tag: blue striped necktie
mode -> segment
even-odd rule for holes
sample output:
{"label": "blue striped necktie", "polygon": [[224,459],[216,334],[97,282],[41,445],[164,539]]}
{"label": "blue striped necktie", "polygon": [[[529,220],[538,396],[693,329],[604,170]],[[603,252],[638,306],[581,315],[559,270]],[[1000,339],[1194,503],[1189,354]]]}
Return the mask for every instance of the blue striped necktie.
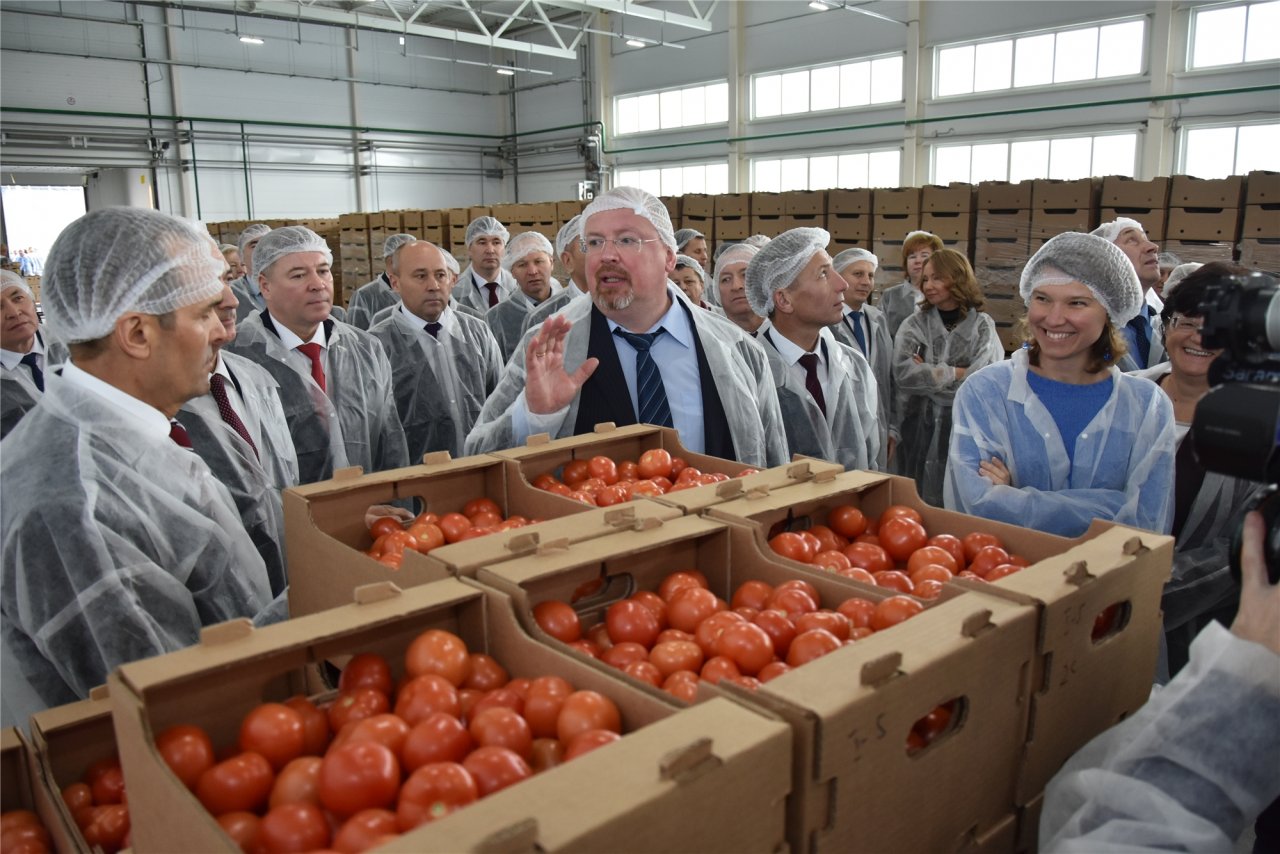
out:
{"label": "blue striped necktie", "polygon": [[624,338],[636,351],[636,367],[637,399],[639,408],[638,417],[639,423],[670,427],[674,426],[671,412],[660,372],[650,353],[650,348],[658,337],[664,333],[664,328],[660,327],[651,333],[632,333],[619,328],[614,328],[614,334]]}
{"label": "blue striped necktie", "polygon": [[854,310],[847,315],[858,345],[865,356],[867,353],[867,347],[862,322],[862,312],[859,310]]}

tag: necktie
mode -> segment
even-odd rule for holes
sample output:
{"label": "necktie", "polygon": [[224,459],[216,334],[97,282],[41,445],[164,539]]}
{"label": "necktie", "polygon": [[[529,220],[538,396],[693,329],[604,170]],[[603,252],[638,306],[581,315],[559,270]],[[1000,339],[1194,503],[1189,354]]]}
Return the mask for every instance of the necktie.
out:
{"label": "necktie", "polygon": [[494,282],[490,282],[483,285],[489,291],[488,300],[488,306],[491,308],[497,305],[499,301],[498,294],[498,284]]}
{"label": "necktie", "polygon": [[424,330],[434,338],[438,338],[438,333],[442,327],[441,322],[429,322],[425,324]]}
{"label": "necktie", "polygon": [[867,347],[862,322],[862,316],[860,310],[850,312],[847,316],[858,344],[864,355],[867,355]]}
{"label": "necktie", "polygon": [[805,386],[825,416],[826,412],[825,398],[817,374],[817,368],[818,356],[813,353],[806,353],[799,358],[799,362],[806,370]]}
{"label": "necktie", "polygon": [[225,423],[229,426],[246,441],[260,460],[260,455],[256,446],[243,422],[232,407],[229,400],[225,385],[225,380],[220,374],[215,374],[210,377],[210,388],[221,416]]}
{"label": "necktie", "polygon": [[1148,368],[1151,329],[1144,309],[1139,314],[1129,321],[1127,325],[1133,330],[1136,344],[1136,351],[1133,355],[1140,368]]}
{"label": "necktie", "polygon": [[43,372],[38,363],[38,356],[34,351],[23,356],[20,363],[28,366],[35,384],[42,393],[45,389]]}
{"label": "necktie", "polygon": [[171,419],[171,427],[169,436],[178,446],[188,449],[193,448],[188,432],[176,419]]}
{"label": "necktie", "polygon": [[654,342],[665,330],[660,327],[656,332],[636,334],[615,327],[614,333],[629,342],[636,351],[636,365],[637,399],[639,406],[638,419],[640,423],[670,427],[674,426],[671,412],[660,372],[649,351]]}
{"label": "necktie", "polygon": [[296,349],[304,354],[311,362],[312,367],[311,372],[312,377],[322,391],[327,391],[324,371],[321,362],[321,357],[322,347],[318,343],[310,342],[298,346]]}

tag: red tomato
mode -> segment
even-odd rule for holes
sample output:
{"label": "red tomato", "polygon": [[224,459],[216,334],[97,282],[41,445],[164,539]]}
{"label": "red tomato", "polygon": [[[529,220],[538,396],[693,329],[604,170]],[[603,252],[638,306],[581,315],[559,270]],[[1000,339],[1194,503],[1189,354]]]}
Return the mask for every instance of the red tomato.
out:
{"label": "red tomato", "polygon": [[343,669],[338,686],[339,692],[346,693],[360,687],[369,687],[388,695],[392,693],[393,681],[390,667],[386,659],[379,655],[371,653],[362,653],[353,657]]}
{"label": "red tomato", "polygon": [[663,691],[688,703],[694,702],[697,696],[699,676],[695,671],[678,671],[668,676],[661,687]]}
{"label": "red tomato", "polygon": [[811,526],[808,532],[818,539],[819,543],[818,552],[830,550],[840,550],[849,544],[849,539],[838,534],[832,529],[824,525],[816,524]]}
{"label": "red tomato", "polygon": [[121,804],[90,806],[90,818],[81,829],[85,842],[91,847],[99,847],[108,854],[114,854],[123,848],[130,829],[130,820],[127,806]]}
{"label": "red tomato", "polygon": [[853,628],[864,628],[869,627],[876,607],[876,603],[860,597],[850,597],[839,604],[837,611],[845,616],[850,622]]}
{"label": "red tomato", "polygon": [[585,640],[579,640],[569,643],[568,645],[583,654],[593,658],[599,658],[601,651],[598,645],[593,642]]}
{"label": "red tomato", "polygon": [[677,592],[682,589],[690,587],[708,588],[707,578],[700,572],[687,570],[672,573],[665,577],[661,583],[658,592],[660,597],[669,604]]}
{"label": "red tomato", "polygon": [[458,691],[448,679],[438,674],[429,673],[412,679],[402,687],[397,697],[394,713],[412,727],[437,712],[444,712],[458,718],[462,711]]}
{"label": "red tomato", "polygon": [[839,570],[838,574],[844,577],[866,584],[875,586],[875,580],[873,575],[868,571],[860,567],[850,567],[849,569]]}
{"label": "red tomato", "polygon": [[399,757],[411,727],[405,720],[394,714],[379,714],[348,725],[338,737],[344,742],[368,740],[383,744]]}
{"label": "red tomato", "polygon": [[624,673],[634,678],[651,685],[656,688],[660,687],[664,677],[657,667],[648,660],[629,662],[621,668]]}
{"label": "red tomato", "polygon": [[657,477],[672,478],[672,458],[669,452],[663,449],[650,449],[641,455],[638,462],[638,474],[641,479],[651,479]]}
{"label": "red tomato", "polygon": [[909,575],[913,585],[919,585],[922,581],[929,580],[944,583],[952,578],[954,574],[951,570],[944,566],[936,564],[924,564],[911,571]]}
{"label": "red tomato", "polygon": [[575,459],[565,464],[562,474],[562,481],[571,488],[576,488],[578,484],[590,477],[588,461]]}
{"label": "red tomato", "polygon": [[[340,731],[346,724],[389,711],[390,704],[387,695],[372,688],[359,688],[348,694],[340,694],[328,710],[328,720],[331,731]],[[305,730],[301,736],[305,745]],[[301,715],[298,719],[301,729]]]}
{"label": "red tomato", "polygon": [[844,615],[836,611],[826,610],[821,610],[811,613],[802,615],[796,619],[796,630],[800,633],[820,628],[831,632],[838,640],[843,641],[848,639],[853,626],[850,620]]}
{"label": "red tomato", "polygon": [[[61,794],[64,802],[73,816],[78,809],[94,805],[92,793],[88,785],[82,782],[78,782],[69,785],[63,789]],[[22,811],[12,811],[3,815],[8,817],[12,813],[18,813]],[[193,787],[194,783],[189,785],[189,788]]]}
{"label": "red tomato", "polygon": [[772,586],[765,582],[757,580],[749,580],[742,583],[733,594],[731,601],[731,607],[736,608],[743,606],[753,607],[757,609],[764,609],[767,601],[773,590]]}
{"label": "red tomato", "polygon": [[272,787],[268,801],[268,807],[275,807],[287,803],[310,803],[319,804],[319,775],[322,758],[313,756],[304,756],[293,760],[280,771]]}
{"label": "red tomato", "polygon": [[483,691],[491,691],[505,686],[510,680],[508,672],[493,657],[483,653],[472,653],[470,657],[470,673],[461,687],[475,689]]}
{"label": "red tomato", "polygon": [[404,530],[403,526],[397,518],[392,516],[378,516],[369,527],[369,531],[371,535],[375,540],[385,535],[392,533],[400,532]]}
{"label": "red tomato", "polygon": [[881,529],[886,521],[895,518],[907,518],[923,526],[923,519],[920,513],[914,509],[905,505],[892,505],[884,510],[879,519],[879,525]]}
{"label": "red tomato", "polygon": [[842,551],[834,550],[827,550],[817,553],[812,561],[812,565],[834,572],[851,568],[852,564],[848,558]]}
{"label": "red tomato", "polygon": [[239,754],[216,764],[205,771],[199,779],[195,790],[197,797],[209,812],[216,816],[226,812],[243,811],[256,811],[266,804],[274,781],[274,774],[270,764],[262,755],[250,752]]}
{"label": "red tomato", "polygon": [[870,628],[876,631],[884,630],[904,621],[924,610],[924,606],[918,601],[907,596],[896,595],[883,600],[877,604],[876,609],[872,616]]}
{"label": "red tomato", "polygon": [[397,826],[401,832],[406,832],[422,824],[442,818],[477,799],[481,794],[474,777],[464,766],[454,762],[439,762],[422,766],[413,772],[400,791],[396,811]]}
{"label": "red tomato", "polygon": [[184,785],[190,789],[194,788],[201,774],[215,763],[215,755],[213,745],[208,735],[199,726],[179,725],[168,728],[157,737],[156,746],[165,762]]}
{"label": "red tomato", "polygon": [[[38,816],[30,810],[16,809],[0,814],[0,848],[7,854],[35,854],[39,852],[46,854],[52,850],[51,837]],[[86,815],[93,816],[91,804],[86,807]]]}
{"label": "red tomato", "polygon": [[893,561],[881,546],[868,543],[854,542],[845,549],[845,553],[854,567],[859,567],[872,573],[893,569]]}
{"label": "red tomato", "polygon": [[969,571],[973,572],[985,579],[992,570],[1001,565],[1009,563],[1009,555],[1002,547],[992,545],[983,547],[971,559],[968,566]]}
{"label": "red tomato", "polygon": [[566,747],[564,757],[565,762],[571,760],[591,751],[621,739],[620,734],[607,730],[590,730],[576,736]]}
{"label": "red tomato", "polygon": [[964,536],[962,540],[966,562],[971,561],[981,549],[990,546],[1002,546],[999,538],[991,534],[980,532],[972,532]]}
{"label": "red tomato", "polygon": [[260,826],[260,818],[252,812],[244,811],[234,811],[219,815],[216,820],[223,830],[241,850],[247,854],[254,854],[259,850],[258,837]]}
{"label": "red tomato", "polygon": [[549,738],[557,735],[557,723],[564,701],[573,691],[573,687],[567,680],[557,676],[543,676],[533,680],[530,684],[525,704],[524,715],[535,738]]}
{"label": "red tomato", "polygon": [[445,538],[442,530],[434,523],[423,523],[413,525],[408,531],[418,542],[417,550],[422,553],[426,553],[445,544]]}
{"label": "red tomato", "polygon": [[786,613],[793,618],[801,614],[811,612],[817,609],[818,603],[808,592],[800,588],[779,586],[775,591],[767,604],[769,609],[780,610]]}
{"label": "red tomato", "polygon": [[809,631],[797,634],[789,649],[786,662],[790,667],[798,667],[835,650],[841,646],[841,641],[834,635],[824,629],[814,629]]}
{"label": "red tomato", "polygon": [[512,709],[499,707],[486,709],[475,714],[469,725],[469,732],[477,745],[482,746],[494,745],[510,749],[525,759],[529,759],[533,736],[528,723],[523,717]]}
{"label": "red tomato", "polygon": [[828,515],[827,523],[834,532],[848,539],[852,539],[864,533],[867,525],[866,517],[861,510],[851,505],[840,505],[831,509]]}
{"label": "red tomato", "polygon": [[630,500],[630,496],[627,492],[623,485],[619,484],[606,486],[597,491],[594,495],[596,505],[602,507],[607,507],[616,505]]}
{"label": "red tomato", "polygon": [[607,697],[592,690],[578,690],[564,699],[557,721],[557,737],[567,745],[574,736],[591,729],[606,729],[621,733],[621,717],[617,706]]}
{"label": "red tomato", "polygon": [[915,586],[911,594],[918,598],[931,600],[939,597],[944,589],[944,582],[929,578],[921,580],[917,583],[913,582]]}
{"label": "red tomato", "polygon": [[634,601],[640,603],[649,609],[657,619],[661,630],[665,631],[669,627],[668,610],[668,604],[654,591],[643,590],[637,592],[630,597]]}
{"label": "red tomato", "polygon": [[790,671],[792,668],[783,661],[775,660],[762,669],[757,677],[761,683],[766,683]]}
{"label": "red tomato", "polygon": [[556,600],[548,600],[538,604],[533,610],[534,619],[538,626],[549,635],[566,643],[571,643],[581,638],[581,624],[578,614],[569,604]]}
{"label": "red tomato", "polygon": [[270,762],[274,770],[278,771],[291,761],[301,755],[305,747],[305,734],[302,718],[296,711],[280,703],[266,703],[256,707],[242,720],[239,736],[239,747],[242,752],[254,752],[260,754]]}
{"label": "red tomato", "polygon": [[556,738],[540,738],[534,740],[531,750],[531,757],[529,763],[532,771],[536,774],[557,766],[563,763],[565,750],[564,745]]}
{"label": "red tomato", "polygon": [[944,567],[953,574],[959,571],[960,565],[950,551],[939,546],[925,545],[912,553],[907,560],[907,573],[911,574],[921,567],[928,565],[936,565]]}
{"label": "red tomato", "polygon": [[607,485],[617,484],[619,478],[616,464],[610,457],[598,455],[591,458],[588,462],[588,472],[590,477],[599,479]]}
{"label": "red tomato", "polygon": [[481,513],[487,513],[502,517],[502,511],[497,502],[492,499],[485,497],[479,497],[466,502],[461,513],[469,518],[471,518]]}
{"label": "red tomato", "polygon": [[[123,791],[123,777],[118,756],[114,754],[91,764],[86,770],[81,780],[91,788],[96,805],[104,805],[98,798],[102,797],[115,798],[111,803],[118,803],[122,800],[120,796]],[[105,778],[109,778],[100,785],[99,781]]]}
{"label": "red tomato", "polygon": [[496,746],[486,746],[478,748],[466,757],[462,765],[474,779],[481,798],[528,778],[532,774],[532,770],[522,757],[507,748]]}
{"label": "red tomato", "polygon": [[705,662],[700,673],[700,678],[713,684],[717,684],[723,679],[740,677],[742,675],[734,661],[726,656],[713,656]]}
{"label": "red tomato", "polygon": [[657,643],[661,643],[675,641],[694,641],[695,637],[692,633],[686,632],[676,629],[668,628],[658,635]]}
{"label": "red tomato", "polygon": [[893,560],[900,562],[907,560],[913,552],[926,546],[928,538],[924,528],[920,523],[905,517],[896,517],[881,521],[878,535],[881,545]]}
{"label": "red tomato", "polygon": [[769,635],[773,646],[775,657],[786,658],[790,645],[797,633],[795,625],[785,611],[773,609],[765,609],[755,616],[753,622]]}
{"label": "red tomato", "polygon": [[657,643],[649,653],[649,659],[656,667],[664,680],[673,673],[682,670],[698,671],[702,666],[704,654],[700,646],[695,642],[678,640]]}
{"label": "red tomato", "polygon": [[704,587],[687,587],[677,591],[668,600],[668,617],[671,627],[683,631],[693,633],[702,621],[718,611],[724,610],[725,603],[717,598],[714,593]]}
{"label": "red tomato", "polygon": [[937,706],[912,726],[922,737],[927,744],[935,740],[947,730],[952,716],[952,702]]}
{"label": "red tomato", "polygon": [[727,626],[714,642],[714,653],[732,659],[742,674],[754,676],[774,658],[773,639],[759,626],[750,622],[738,622]]}
{"label": "red tomato", "polygon": [[458,542],[473,526],[471,520],[464,515],[456,512],[451,512],[443,515],[437,524],[444,536],[446,543]]}
{"label": "red tomato", "polygon": [[710,657],[715,655],[715,644],[720,634],[731,625],[745,621],[745,617],[734,612],[722,611],[716,613],[705,619],[699,624],[694,634],[694,641],[702,650],[705,656]]}
{"label": "red tomato", "polygon": [[1019,571],[1024,567],[1011,563],[999,564],[984,576],[984,580],[991,582],[998,580]]}
{"label": "red tomato", "polygon": [[459,762],[474,748],[475,743],[468,730],[458,718],[443,712],[435,712],[412,728],[405,739],[401,751],[402,764],[405,771],[411,772],[425,765],[440,762]]}
{"label": "red tomato", "polygon": [[792,532],[783,532],[772,537],[769,541],[770,548],[776,553],[783,557],[803,563],[810,563],[816,552],[811,543],[798,533]]}
{"label": "red tomato", "polygon": [[637,462],[628,460],[617,463],[618,478],[620,482],[634,482],[639,479]]}
{"label": "red tomato", "polygon": [[615,644],[601,654],[600,660],[613,667],[620,669],[631,663],[648,660],[648,651],[643,645],[629,641]]}
{"label": "red tomato", "polygon": [[331,838],[329,824],[319,807],[311,803],[289,803],[272,808],[263,818],[260,824],[258,840],[265,854],[291,854],[295,852],[308,852],[328,847]]}
{"label": "red tomato", "polygon": [[606,625],[611,639],[614,643],[631,642],[639,644],[646,649],[652,646],[662,628],[650,607],[633,600],[622,600],[611,605],[606,612]]}
{"label": "red tomato", "polygon": [[473,527],[463,535],[465,539],[475,532],[489,532],[499,529],[504,522],[503,517],[498,513],[484,511],[475,514],[468,517]]}
{"label": "red tomato", "polygon": [[939,534],[930,538],[928,542],[930,546],[942,548],[949,552],[956,561],[957,571],[964,568],[966,563],[965,550],[963,544],[959,538],[949,534]]}
{"label": "red tomato", "polygon": [[330,727],[327,714],[302,695],[297,695],[285,701],[285,705],[297,712],[302,719],[304,728],[304,753],[310,755],[322,755],[328,745],[331,737]]}
{"label": "red tomato", "polygon": [[378,846],[384,842],[398,835],[399,831],[396,814],[386,809],[369,809],[355,814],[342,825],[335,834],[332,843],[332,849],[340,854],[357,854]]}
{"label": "red tomato", "polygon": [[898,569],[873,573],[874,580],[878,586],[899,591],[901,593],[911,594],[915,588],[909,577]]}
{"label": "red tomato", "polygon": [[435,673],[443,676],[456,687],[460,687],[468,676],[471,664],[466,644],[454,633],[437,629],[431,629],[420,634],[411,644],[406,652],[405,663],[406,672],[412,676]]}
{"label": "red tomato", "polygon": [[345,818],[365,809],[387,807],[395,801],[400,782],[400,766],[395,754],[384,745],[371,741],[352,741],[334,748],[324,757],[320,773],[319,797],[322,804],[340,818]]}

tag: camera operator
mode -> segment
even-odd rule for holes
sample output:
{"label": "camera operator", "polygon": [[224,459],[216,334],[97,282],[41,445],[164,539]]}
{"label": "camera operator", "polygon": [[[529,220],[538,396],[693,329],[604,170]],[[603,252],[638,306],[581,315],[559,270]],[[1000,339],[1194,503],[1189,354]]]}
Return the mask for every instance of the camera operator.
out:
{"label": "camera operator", "polygon": [[[1263,546],[1265,533],[1262,515],[1253,511],[1246,516],[1241,560],[1242,578],[1239,609],[1230,631],[1212,621],[1192,643],[1190,662],[1166,687],[1156,689],[1148,703],[1129,719],[1098,736],[1075,755],[1053,779],[1046,790],[1040,830],[1043,852],[1155,849],[1189,851],[1230,851],[1249,824],[1280,795],[1280,654],[1280,586],[1268,583]],[[1275,839],[1264,839],[1261,825],[1255,851],[1274,850]]]}
{"label": "camera operator", "polygon": [[1195,455],[1189,430],[1199,402],[1210,390],[1209,369],[1224,350],[1207,348],[1200,337],[1205,318],[1201,307],[1208,284],[1249,271],[1231,264],[1217,262],[1203,266],[1166,286],[1164,307],[1161,313],[1168,361],[1134,373],[1154,381],[1171,400],[1175,414],[1178,448],[1174,461],[1174,513],[1172,531],[1176,543],[1172,575],[1162,597],[1167,645],[1167,672],[1162,672],[1160,682],[1177,673],[1187,663],[1190,645],[1202,628],[1214,619],[1228,625],[1235,613],[1239,590],[1230,573],[1228,551],[1233,532],[1237,530],[1250,501],[1262,487],[1258,483],[1207,470]]}

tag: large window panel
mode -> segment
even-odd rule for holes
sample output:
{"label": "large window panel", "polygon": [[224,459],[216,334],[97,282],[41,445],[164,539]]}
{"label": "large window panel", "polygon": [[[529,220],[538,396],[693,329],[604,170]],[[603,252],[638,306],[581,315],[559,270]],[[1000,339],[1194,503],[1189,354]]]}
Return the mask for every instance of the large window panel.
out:
{"label": "large window panel", "polygon": [[973,82],[975,46],[968,45],[938,52],[938,74],[937,93],[940,97],[967,94],[973,91]]}
{"label": "large window panel", "polygon": [[973,90],[977,92],[993,91],[1010,88],[1011,84],[1013,49],[1013,41],[999,41],[976,46]]}
{"label": "large window panel", "polygon": [[1089,28],[1059,33],[1056,38],[1055,50],[1054,83],[1073,82],[1095,78],[1097,66],[1097,29]]}
{"label": "large window panel", "polygon": [[756,78],[753,87],[754,115],[758,118],[770,117],[781,115],[782,109],[782,79],[780,75],[770,75]]}
{"label": "large window panel", "polygon": [[1107,77],[1137,75],[1142,72],[1142,45],[1144,24],[1140,21],[1129,22],[1101,27],[1099,31],[1097,54],[1097,77]]}
{"label": "large window panel", "polygon": [[1090,136],[1066,136],[1042,139],[1020,139],[1010,142],[984,142],[968,144],[934,145],[932,151],[932,183],[941,184],[955,181],[975,183],[994,180],[1016,182],[1045,178],[1068,179],[1116,174],[1130,176],[1136,173],[1137,133]]}
{"label": "large window panel", "polygon": [[630,134],[722,123],[727,121],[728,107],[727,103],[728,89],[725,83],[703,85],[621,96],[614,99],[615,134],[619,136]]}
{"label": "large window panel", "polygon": [[1265,2],[1197,8],[1192,10],[1190,55],[1188,65],[1193,69],[1280,59],[1280,0]]}
{"label": "large window panel", "polygon": [[694,193],[723,194],[728,192],[728,163],[711,163],[688,164],[657,168],[646,167],[634,168],[621,168],[615,174],[614,186],[635,186],[655,195],[666,196]]}
{"label": "large window panel", "polygon": [[823,68],[813,69],[810,75],[810,87],[811,93],[810,104],[813,111],[838,109],[840,105],[840,69],[836,66],[829,66]]}
{"label": "large window panel", "polygon": [[900,185],[901,149],[891,149],[866,152],[834,153],[817,154],[811,157],[771,158],[755,159],[752,164],[752,190],[756,192],[783,192],[797,190],[815,190],[836,188],[895,187]]}
{"label": "large window panel", "polygon": [[847,64],[839,67],[840,75],[840,108],[848,108],[866,106],[871,103],[871,64],[863,62]]}
{"label": "large window panel", "polygon": [[1280,58],[1280,8],[1280,1],[1253,5],[1249,10],[1246,33],[1244,57],[1246,62],[1272,60]]}
{"label": "large window panel", "polygon": [[781,79],[782,95],[782,111],[784,115],[809,112],[809,72],[805,70],[783,74]]}
{"label": "large window panel", "polygon": [[1193,127],[1183,130],[1181,150],[1182,172],[1201,178],[1211,179],[1246,173],[1253,170],[1280,171],[1280,123],[1259,123],[1239,126]]}
{"label": "large window panel", "polygon": [[1048,34],[1017,39],[1014,81],[1014,87],[1023,87],[1045,85],[1053,83],[1054,57],[1054,35]]}
{"label": "large window panel", "polygon": [[757,119],[869,106],[873,104],[901,102],[903,98],[903,57],[898,55],[838,64],[828,64],[774,73],[758,74],[751,77],[752,117]]}
{"label": "large window panel", "polygon": [[1010,182],[1019,182],[1045,176],[1049,173],[1050,150],[1050,140],[1022,140],[1012,143],[1010,151],[1009,178]]}

